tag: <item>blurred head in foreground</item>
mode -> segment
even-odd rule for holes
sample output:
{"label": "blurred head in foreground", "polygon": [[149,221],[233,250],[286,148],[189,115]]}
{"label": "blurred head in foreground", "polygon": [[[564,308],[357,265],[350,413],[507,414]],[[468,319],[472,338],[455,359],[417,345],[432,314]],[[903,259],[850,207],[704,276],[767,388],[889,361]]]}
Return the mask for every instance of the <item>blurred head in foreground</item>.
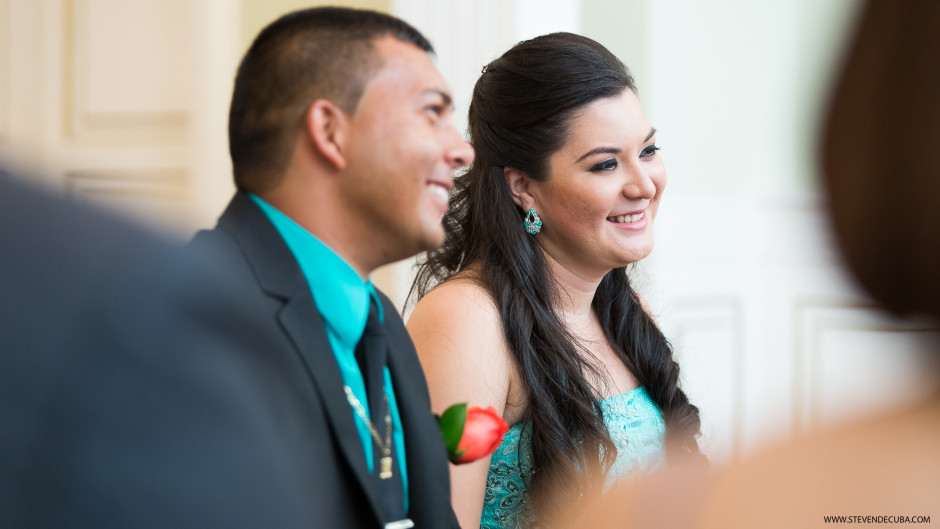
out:
{"label": "blurred head in foreground", "polygon": [[288,444],[272,435],[278,414],[263,388],[269,378],[264,362],[264,330],[254,309],[246,302],[244,286],[225,272],[225,263],[212,252],[180,252],[176,246],[120,218],[37,190],[3,174],[0,170],[0,382],[0,526],[23,528],[94,528],[313,527],[306,491],[297,485],[296,459]]}
{"label": "blurred head in foreground", "polygon": [[823,143],[822,164],[832,220],[843,255],[855,277],[885,308],[900,315],[923,312],[940,319],[940,141],[940,3],[930,0],[900,2],[876,1],[869,4],[832,97]]}

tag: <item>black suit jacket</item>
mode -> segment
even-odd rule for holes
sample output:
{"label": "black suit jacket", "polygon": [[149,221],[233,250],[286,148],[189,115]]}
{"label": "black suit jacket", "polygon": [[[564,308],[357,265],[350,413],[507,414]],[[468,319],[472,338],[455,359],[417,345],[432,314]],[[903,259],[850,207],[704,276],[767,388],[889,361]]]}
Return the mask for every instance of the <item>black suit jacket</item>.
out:
{"label": "black suit jacket", "polygon": [[[245,193],[237,193],[213,230],[198,233],[191,245],[221,253],[242,284],[253,286],[252,302],[271,339],[264,349],[271,393],[279,404],[280,435],[293,447],[299,479],[306,483],[309,501],[322,527],[381,527],[380,502],[368,474],[364,453],[354,423],[353,413],[345,397],[342,379],[319,312],[303,274],[290,250],[262,210]],[[428,390],[413,344],[394,306],[384,294],[380,294],[384,307],[386,331],[389,343],[389,366],[404,432],[409,488],[409,516],[418,528],[458,527],[450,502],[448,465],[442,437],[431,412]]]}
{"label": "black suit jacket", "polygon": [[277,402],[271,401],[261,348],[270,341],[247,306],[244,287],[219,272],[224,264],[208,255],[182,255],[181,249],[126,221],[37,191],[3,176],[0,170],[0,528],[284,528],[341,527],[321,524],[307,503],[309,493],[296,478],[294,449],[280,437]]}

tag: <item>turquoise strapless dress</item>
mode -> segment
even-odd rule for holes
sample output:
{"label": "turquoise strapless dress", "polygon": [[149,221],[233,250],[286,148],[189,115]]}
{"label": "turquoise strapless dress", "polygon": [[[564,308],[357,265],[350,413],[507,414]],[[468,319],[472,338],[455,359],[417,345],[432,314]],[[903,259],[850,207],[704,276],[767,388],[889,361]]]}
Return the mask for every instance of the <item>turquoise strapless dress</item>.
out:
{"label": "turquoise strapless dress", "polygon": [[[661,412],[644,388],[640,387],[626,393],[601,400],[600,404],[609,433],[617,449],[617,457],[606,478],[605,490],[615,483],[658,468],[663,463],[665,425]],[[533,517],[522,475],[531,469],[531,447],[528,435],[528,430],[522,422],[509,429],[498,449],[493,454],[488,474],[481,523],[482,529],[513,529],[530,527]]]}

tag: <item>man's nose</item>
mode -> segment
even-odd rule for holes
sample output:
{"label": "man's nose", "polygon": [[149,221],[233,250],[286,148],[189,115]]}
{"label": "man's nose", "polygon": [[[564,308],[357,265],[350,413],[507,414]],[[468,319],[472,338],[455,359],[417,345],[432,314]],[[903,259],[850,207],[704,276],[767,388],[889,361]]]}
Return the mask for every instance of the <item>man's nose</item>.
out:
{"label": "man's nose", "polygon": [[447,147],[445,150],[445,161],[455,170],[470,164],[474,160],[475,156],[473,147],[458,133],[455,127],[451,124]]}

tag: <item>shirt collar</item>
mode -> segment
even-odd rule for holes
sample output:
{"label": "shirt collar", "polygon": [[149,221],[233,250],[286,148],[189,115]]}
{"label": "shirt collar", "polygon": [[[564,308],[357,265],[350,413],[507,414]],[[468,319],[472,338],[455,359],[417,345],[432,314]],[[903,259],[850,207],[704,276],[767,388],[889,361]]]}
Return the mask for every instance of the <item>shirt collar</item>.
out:
{"label": "shirt collar", "polygon": [[315,302],[326,324],[346,349],[354,350],[363,333],[368,315],[370,296],[377,305],[380,321],[384,319],[382,306],[371,280],[363,281],[355,270],[337,253],[311,233],[274,207],[252,193],[247,195],[258,205],[272,223],[293,254],[308,284]]}

